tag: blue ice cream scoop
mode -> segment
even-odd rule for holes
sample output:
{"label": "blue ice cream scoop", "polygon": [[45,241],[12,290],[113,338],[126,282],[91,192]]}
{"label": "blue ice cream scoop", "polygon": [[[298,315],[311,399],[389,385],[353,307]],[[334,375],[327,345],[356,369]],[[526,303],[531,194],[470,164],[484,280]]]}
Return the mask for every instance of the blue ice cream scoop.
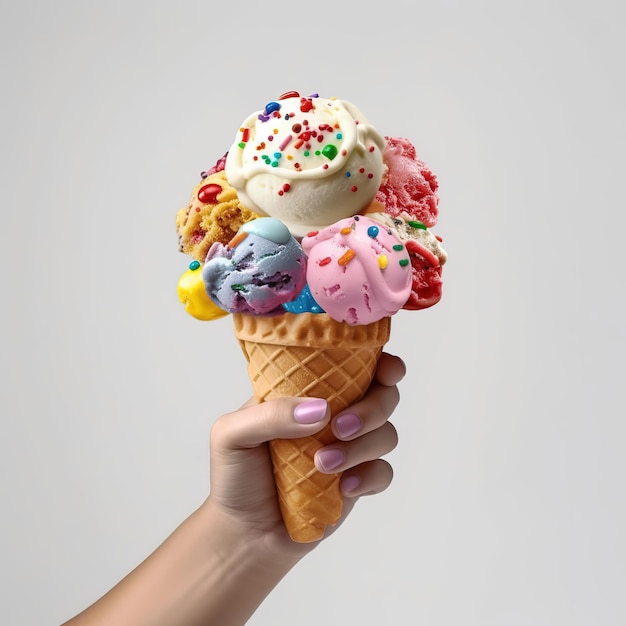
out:
{"label": "blue ice cream scoop", "polygon": [[282,222],[274,218],[266,217],[253,220],[243,225],[228,246],[217,242],[209,249],[202,274],[207,293],[213,302],[230,313],[241,313],[260,316],[272,316],[284,313],[283,304],[296,298],[306,284],[306,257],[301,246]]}

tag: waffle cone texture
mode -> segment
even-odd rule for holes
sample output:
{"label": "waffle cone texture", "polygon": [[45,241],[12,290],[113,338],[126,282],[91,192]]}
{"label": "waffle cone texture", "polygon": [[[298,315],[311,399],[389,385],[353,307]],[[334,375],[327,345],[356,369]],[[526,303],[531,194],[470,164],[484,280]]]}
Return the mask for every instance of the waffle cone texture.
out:
{"label": "waffle cone texture", "polygon": [[[362,397],[372,381],[381,352],[390,335],[390,317],[368,325],[354,326],[333,320],[326,314],[286,314],[275,317],[258,317],[233,313],[234,331],[248,363],[248,374],[256,397],[260,402],[280,397],[317,397],[327,399],[333,416]],[[339,484],[341,473],[323,474],[316,470],[312,457],[318,449],[336,440],[329,426],[314,436],[294,439],[279,439],[269,442],[281,514],[290,536],[295,542],[306,543],[321,539],[327,526],[336,524],[341,515],[343,500]]]}

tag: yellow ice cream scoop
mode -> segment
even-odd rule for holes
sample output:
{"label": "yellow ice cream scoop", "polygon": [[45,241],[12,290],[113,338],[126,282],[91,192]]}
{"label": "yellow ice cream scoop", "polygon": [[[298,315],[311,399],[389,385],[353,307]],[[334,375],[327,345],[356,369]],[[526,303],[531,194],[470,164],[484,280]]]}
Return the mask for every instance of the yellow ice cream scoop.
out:
{"label": "yellow ice cream scoop", "polygon": [[178,295],[188,314],[197,319],[204,321],[214,320],[229,314],[228,312],[217,306],[209,297],[206,291],[202,275],[201,264],[196,260],[190,263],[189,268],[179,279],[177,287]]}

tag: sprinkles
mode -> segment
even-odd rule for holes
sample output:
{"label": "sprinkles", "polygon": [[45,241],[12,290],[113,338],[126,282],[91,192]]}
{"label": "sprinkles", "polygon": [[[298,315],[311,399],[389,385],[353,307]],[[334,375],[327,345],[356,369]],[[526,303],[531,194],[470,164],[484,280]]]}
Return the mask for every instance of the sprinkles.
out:
{"label": "sprinkles", "polygon": [[248,233],[242,230],[241,230],[229,241],[228,246],[230,248],[234,248],[245,239],[248,235]]}
{"label": "sprinkles", "polygon": [[213,183],[202,186],[198,191],[197,196],[199,201],[206,204],[215,204],[219,201],[217,197],[222,191],[222,186]]}
{"label": "sprinkles", "polygon": [[[357,203],[359,198],[375,191],[373,181],[380,177],[379,165],[382,137],[371,138],[375,133],[355,119],[355,112],[345,103],[334,98],[320,98],[319,94],[303,95],[296,91],[287,91],[275,100],[269,101],[240,128],[239,140],[236,145],[243,153],[240,165],[243,169],[254,169],[255,175],[267,167],[266,173],[295,181],[296,176],[307,173],[314,177],[337,174],[352,180],[341,192],[354,198],[345,200],[349,203]],[[275,196],[283,196],[285,192],[279,185],[271,193]],[[373,158],[369,153],[376,153]]]}
{"label": "sprinkles", "polygon": [[355,251],[351,249],[348,249],[338,260],[338,264],[344,266],[348,264],[356,255]]}

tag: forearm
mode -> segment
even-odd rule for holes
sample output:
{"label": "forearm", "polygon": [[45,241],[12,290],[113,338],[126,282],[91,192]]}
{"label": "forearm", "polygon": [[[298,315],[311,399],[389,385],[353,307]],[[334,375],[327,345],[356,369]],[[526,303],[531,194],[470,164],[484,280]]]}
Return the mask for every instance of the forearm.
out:
{"label": "forearm", "polygon": [[174,533],[149,557],[96,603],[68,622],[64,626],[94,626],[114,624],[118,626],[196,626],[212,624],[223,626],[237,626],[245,623],[263,600],[298,560],[294,558],[270,557],[261,542],[245,539],[244,533],[233,533],[209,506],[203,505],[178,527]]}

